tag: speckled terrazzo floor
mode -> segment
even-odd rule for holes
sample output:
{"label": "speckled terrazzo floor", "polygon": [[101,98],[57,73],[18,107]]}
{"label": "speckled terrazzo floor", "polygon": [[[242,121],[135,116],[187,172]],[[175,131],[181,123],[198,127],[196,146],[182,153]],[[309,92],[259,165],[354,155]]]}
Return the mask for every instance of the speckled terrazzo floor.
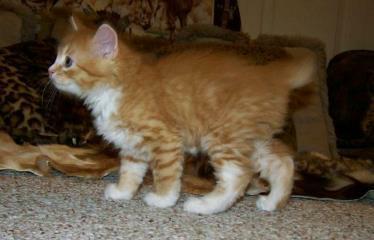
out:
{"label": "speckled terrazzo floor", "polygon": [[49,178],[42,178],[26,174],[16,175],[0,173],[0,240],[13,239],[128,239],[366,239],[374,239],[374,201],[367,200],[356,202],[332,202],[297,199],[292,199],[285,209],[275,213],[268,213],[255,210],[255,197],[246,197],[227,212],[211,216],[204,216],[188,214],[182,210],[182,203],[186,197],[184,194],[176,207],[167,209],[158,209],[147,207],[139,198],[149,189],[144,187],[134,200],[127,202],[110,202],[103,199],[103,189],[106,183],[114,180],[110,178],[102,180],[85,180],[60,176]]}

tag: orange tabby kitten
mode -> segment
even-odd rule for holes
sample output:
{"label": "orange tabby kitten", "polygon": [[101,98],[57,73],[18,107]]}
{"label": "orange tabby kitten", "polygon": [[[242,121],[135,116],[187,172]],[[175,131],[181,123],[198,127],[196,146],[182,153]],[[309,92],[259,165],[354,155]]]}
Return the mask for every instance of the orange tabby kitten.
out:
{"label": "orange tabby kitten", "polygon": [[255,172],[260,172],[263,177],[268,178],[271,185],[270,195],[259,198],[257,206],[265,210],[273,210],[288,198],[292,185],[293,163],[289,155],[284,156],[273,149],[281,144],[273,142],[272,135],[282,129],[287,108],[289,91],[293,88],[299,87],[309,82],[315,70],[315,60],[313,54],[305,49],[288,49],[285,57],[264,65],[256,65],[248,56],[240,55],[234,51],[223,50],[215,46],[180,50],[157,59],[149,57],[136,51],[119,39],[116,32],[107,24],[103,24],[95,31],[84,26],[72,17],[72,24],[75,31],[64,39],[59,47],[56,61],[49,69],[51,80],[58,89],[80,96],[92,111],[98,133],[120,149],[121,163],[119,183],[107,186],[104,197],[115,200],[132,198],[140,185],[148,168],[152,170],[154,181],[154,192],[148,193],[143,200],[149,205],[159,207],[169,207],[175,205],[179,197],[181,185],[180,180],[182,174],[184,152],[204,151],[208,154],[215,172],[217,183],[213,191],[202,197],[192,197],[184,203],[184,209],[190,212],[208,214],[224,211],[232,205],[245,191]]}

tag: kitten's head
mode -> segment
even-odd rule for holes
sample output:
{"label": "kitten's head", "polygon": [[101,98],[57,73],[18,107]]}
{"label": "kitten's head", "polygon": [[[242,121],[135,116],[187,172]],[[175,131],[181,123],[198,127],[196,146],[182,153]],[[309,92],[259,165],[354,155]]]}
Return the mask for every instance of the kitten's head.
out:
{"label": "kitten's head", "polygon": [[71,17],[71,23],[73,30],[61,43],[58,48],[57,58],[53,64],[49,69],[49,75],[51,80],[56,87],[61,90],[78,96],[83,97],[88,94],[91,90],[106,84],[110,84],[111,79],[115,74],[115,65],[118,52],[118,37],[114,29],[106,24],[101,25],[96,31],[83,25],[76,17]]}

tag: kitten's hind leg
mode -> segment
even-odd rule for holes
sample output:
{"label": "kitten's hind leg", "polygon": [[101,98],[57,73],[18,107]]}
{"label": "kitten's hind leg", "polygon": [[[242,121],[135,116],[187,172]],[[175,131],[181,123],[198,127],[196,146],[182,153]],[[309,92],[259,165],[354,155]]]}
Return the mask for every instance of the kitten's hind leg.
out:
{"label": "kitten's hind leg", "polygon": [[106,187],[105,192],[105,198],[115,200],[128,200],[132,198],[136,192],[142,182],[148,167],[148,163],[142,160],[136,159],[132,157],[128,156],[122,158],[121,163],[119,180],[117,184],[110,184]]}
{"label": "kitten's hind leg", "polygon": [[292,157],[283,151],[279,152],[279,145],[284,149],[285,147],[280,145],[282,144],[277,141],[276,146],[274,142],[272,146],[268,149],[271,150],[266,154],[262,156],[264,158],[259,161],[268,161],[268,162],[261,172],[261,176],[269,181],[270,187],[270,193],[266,196],[260,196],[257,201],[256,204],[259,209],[267,211],[272,211],[282,207],[285,205],[291,193],[293,185],[294,165]]}
{"label": "kitten's hind leg", "polygon": [[213,191],[200,198],[194,197],[189,198],[184,204],[184,210],[190,212],[204,214],[211,214],[224,211],[233,205],[237,199],[243,195],[246,188],[252,177],[252,172],[247,161],[242,161],[243,156],[237,152],[224,146],[218,147],[207,153],[211,156],[211,163],[214,169],[217,180],[217,183]]}
{"label": "kitten's hind leg", "polygon": [[153,151],[153,161],[152,168],[154,184],[154,192],[148,193],[144,198],[144,200],[148,205],[162,208],[169,207],[175,205],[179,197],[181,188],[181,178],[183,170],[183,159],[184,155],[181,147],[178,143],[171,141],[165,143],[161,145]]}

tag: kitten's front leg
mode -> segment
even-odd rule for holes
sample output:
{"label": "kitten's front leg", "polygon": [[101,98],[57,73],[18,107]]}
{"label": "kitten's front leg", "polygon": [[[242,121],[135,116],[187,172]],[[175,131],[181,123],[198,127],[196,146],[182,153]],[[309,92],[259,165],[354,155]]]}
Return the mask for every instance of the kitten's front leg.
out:
{"label": "kitten's front leg", "polygon": [[148,167],[148,163],[144,160],[134,158],[130,156],[126,156],[122,158],[121,163],[119,180],[117,184],[110,184],[106,187],[105,192],[105,198],[115,200],[128,200],[132,198],[136,192],[142,182]]}
{"label": "kitten's front leg", "polygon": [[183,154],[182,149],[180,145],[176,143],[171,141],[172,142],[165,143],[153,151],[153,162],[152,167],[154,183],[154,192],[149,193],[145,196],[144,200],[148,205],[163,208],[173,206],[175,205],[179,197],[181,186],[181,177],[183,170]]}

